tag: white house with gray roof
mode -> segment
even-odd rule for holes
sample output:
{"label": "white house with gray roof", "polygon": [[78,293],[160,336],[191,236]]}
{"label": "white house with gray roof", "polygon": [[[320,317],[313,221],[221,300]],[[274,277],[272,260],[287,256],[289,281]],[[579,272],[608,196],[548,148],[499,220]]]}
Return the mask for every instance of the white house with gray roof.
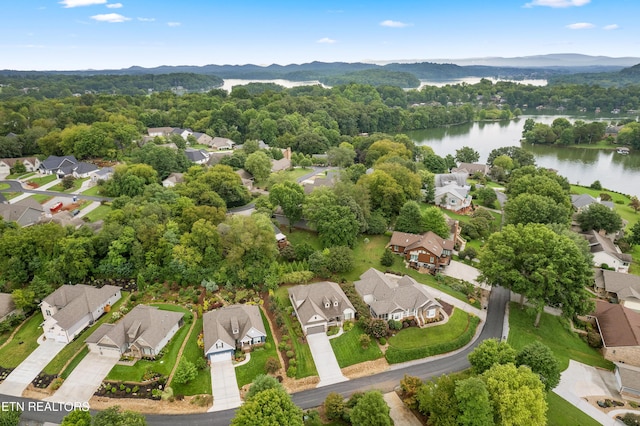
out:
{"label": "white house with gray roof", "polygon": [[602,201],[600,197],[595,198],[588,194],[571,194],[572,205],[577,212],[582,212],[590,206],[594,204],[600,204],[604,205],[613,210],[614,206],[614,203],[610,201]]}
{"label": "white house with gray roof", "polygon": [[439,206],[452,211],[462,213],[470,209],[472,198],[469,192],[471,187],[465,183],[469,174],[465,172],[457,172],[446,174],[436,174],[434,178],[435,184],[435,203]]}
{"label": "white house with gray roof", "polygon": [[622,252],[618,246],[610,239],[600,234],[597,231],[593,230],[581,235],[588,240],[590,250],[593,256],[593,264],[598,267],[606,265],[618,272],[624,273],[628,273],[630,265],[632,261],[632,256]]}
{"label": "white house with gray roof", "polygon": [[206,312],[203,317],[204,351],[206,358],[211,361],[226,360],[231,358],[236,349],[247,350],[264,343],[266,339],[266,330],[261,316],[259,307],[255,305],[243,305],[237,304]]}
{"label": "white house with gray roof", "polygon": [[164,310],[152,306],[142,305],[137,305],[119,321],[115,324],[102,324],[85,340],[90,351],[104,355],[127,355],[138,359],[143,358],[153,358],[158,355],[183,324],[184,313]]}
{"label": "white house with gray roof", "polygon": [[288,289],[289,298],[299,321],[305,334],[322,333],[327,331],[328,327],[333,326],[341,326],[344,321],[355,319],[355,309],[345,294],[337,283],[325,281],[311,284],[294,286]]}
{"label": "white house with gray roof", "polygon": [[360,280],[354,283],[356,290],[363,300],[370,307],[371,317],[386,320],[402,320],[406,318],[416,318],[419,324],[437,319],[442,306],[428,291],[426,287],[407,275],[401,277],[389,274],[385,274],[372,267],[360,276]]}
{"label": "white house with gray roof", "polygon": [[46,338],[66,343],[70,342],[88,326],[92,324],[116,302],[121,298],[121,287],[106,285],[101,288],[80,284],[74,285],[63,285],[43,300],[40,305],[44,320],[42,327]]}

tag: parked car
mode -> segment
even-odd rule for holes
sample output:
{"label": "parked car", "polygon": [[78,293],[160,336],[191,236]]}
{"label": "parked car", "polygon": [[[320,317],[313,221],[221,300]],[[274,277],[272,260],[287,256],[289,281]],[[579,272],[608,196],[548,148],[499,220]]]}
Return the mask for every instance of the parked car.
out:
{"label": "parked car", "polygon": [[80,213],[80,209],[76,209],[71,212],[72,216],[74,216],[74,217],[78,215]]}

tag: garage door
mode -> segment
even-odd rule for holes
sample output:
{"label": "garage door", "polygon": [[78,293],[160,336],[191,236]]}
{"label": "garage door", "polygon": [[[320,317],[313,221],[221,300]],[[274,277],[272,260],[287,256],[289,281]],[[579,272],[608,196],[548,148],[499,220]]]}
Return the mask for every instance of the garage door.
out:
{"label": "garage door", "polygon": [[233,351],[227,351],[221,353],[213,354],[209,355],[210,362],[215,362],[231,360]]}
{"label": "garage door", "polygon": [[318,325],[320,326],[315,326],[307,328],[307,334],[313,334],[320,333],[324,333],[326,330],[324,325]]}

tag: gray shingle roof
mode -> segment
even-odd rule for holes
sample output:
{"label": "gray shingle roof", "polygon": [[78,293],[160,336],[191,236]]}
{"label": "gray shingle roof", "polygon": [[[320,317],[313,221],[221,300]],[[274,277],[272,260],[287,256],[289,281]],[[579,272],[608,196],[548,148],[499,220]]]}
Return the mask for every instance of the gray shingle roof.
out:
{"label": "gray shingle roof", "polygon": [[98,170],[99,169],[96,165],[89,163],[84,162],[80,162],[73,168],[73,172],[77,173],[78,174],[84,174],[93,172]]}
{"label": "gray shingle roof", "polygon": [[640,394],[640,367],[630,365],[622,363],[615,363],[617,367],[620,378],[621,383],[623,387],[634,390]]}
{"label": "gray shingle roof", "polygon": [[68,166],[72,166],[78,163],[77,159],[73,156],[65,156],[61,157],[51,155],[41,163],[40,167],[45,170],[52,171],[56,170],[62,167]]}
{"label": "gray shingle roof", "polygon": [[[259,307],[255,305],[241,305],[237,304],[206,312],[203,316],[203,327],[205,351],[209,350],[219,339],[228,345],[236,348],[236,340],[240,340],[245,337],[251,328],[256,329],[266,337],[266,333]],[[233,333],[234,329],[239,332]]]}
{"label": "gray shingle roof", "polygon": [[[345,309],[349,308],[355,311],[354,307],[337,283],[324,281],[305,285],[298,285],[288,289],[289,296],[293,299],[294,306],[301,324],[305,325],[314,315],[318,315],[326,321],[343,315]],[[337,302],[337,306],[334,306],[334,302]]]}
{"label": "gray shingle roof", "polygon": [[584,234],[583,234],[588,241],[591,253],[604,252],[615,257],[624,262],[632,262],[632,256],[624,253],[620,253],[616,248],[615,244],[608,238],[599,234],[597,231],[593,230],[589,232]]}
{"label": "gray shingle roof", "polygon": [[606,270],[598,269],[595,272],[595,281],[596,287],[605,289],[608,292],[617,294],[618,298],[622,300],[633,299],[640,300],[640,277],[635,275]]}
{"label": "gray shingle roof", "polygon": [[120,291],[120,287],[106,285],[101,288],[80,284],[74,285],[63,285],[43,300],[51,306],[58,308],[58,312],[53,317],[59,326],[66,329],[72,326],[89,313],[94,311],[116,293]]}

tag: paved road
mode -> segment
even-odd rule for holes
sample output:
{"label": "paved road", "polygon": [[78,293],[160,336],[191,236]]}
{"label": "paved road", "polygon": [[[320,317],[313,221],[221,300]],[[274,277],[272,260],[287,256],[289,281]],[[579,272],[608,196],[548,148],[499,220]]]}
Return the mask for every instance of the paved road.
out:
{"label": "paved road", "polygon": [[[502,288],[498,287],[493,289],[490,298],[487,319],[478,339],[466,348],[449,356],[441,357],[419,363],[413,362],[409,366],[399,368],[374,375],[332,385],[300,392],[292,395],[293,401],[302,408],[307,409],[320,406],[329,392],[337,392],[346,397],[356,391],[372,389],[378,389],[384,392],[389,391],[396,387],[405,374],[416,376],[424,380],[468,368],[467,354],[483,340],[490,338],[501,338],[505,307],[509,297],[509,292]],[[146,415],[148,425],[157,426],[174,426],[178,424],[183,425],[206,426],[228,425],[233,417],[235,410],[228,410],[212,413],[204,413],[185,415]],[[48,411],[32,409],[29,404],[43,403],[37,400],[0,395],[0,403],[4,401],[11,402],[19,401],[25,404],[23,419],[43,421],[60,421],[65,414],[64,407],[51,407]]]}
{"label": "paved road", "polygon": [[34,194],[41,194],[51,196],[57,196],[70,198],[77,197],[78,199],[82,199],[94,201],[110,201],[112,198],[96,196],[91,196],[79,194],[75,194],[65,193],[53,191],[43,190],[27,189],[22,186],[19,181],[9,180],[1,181],[0,180],[0,184],[9,184],[11,188],[0,190],[0,192],[18,192]]}

